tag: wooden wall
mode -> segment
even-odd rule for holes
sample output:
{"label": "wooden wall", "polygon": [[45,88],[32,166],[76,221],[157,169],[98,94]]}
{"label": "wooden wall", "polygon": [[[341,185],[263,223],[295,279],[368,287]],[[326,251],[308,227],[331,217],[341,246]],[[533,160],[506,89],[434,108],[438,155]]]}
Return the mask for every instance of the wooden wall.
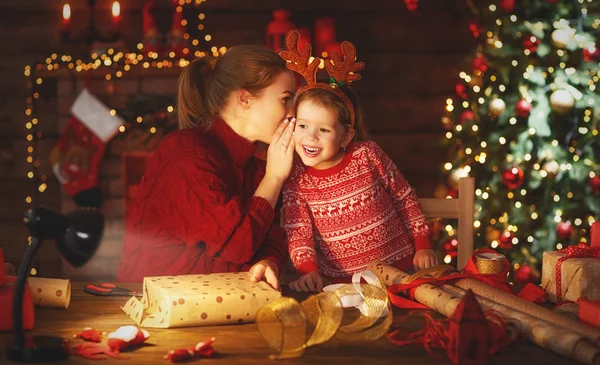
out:
{"label": "wooden wall", "polygon": [[[475,45],[467,27],[469,13],[462,1],[442,0],[420,0],[420,11],[413,13],[407,12],[403,0],[332,0],[276,1],[209,0],[201,5],[205,10],[206,18],[205,25],[215,44],[228,46],[245,43],[264,44],[266,24],[272,19],[272,10],[283,7],[291,10],[293,21],[300,26],[309,26],[316,16],[333,16],[336,20],[337,40],[352,40],[357,47],[359,59],[366,62],[367,66],[355,88],[365,107],[370,134],[392,158],[421,196],[431,196],[439,178],[440,165],[447,153],[439,146],[444,134],[440,122],[446,98],[452,94],[457,75],[465,55]],[[26,176],[25,101],[28,96],[24,67],[55,53],[72,53],[82,48],[61,44],[58,30],[63,2],[42,0],[2,0],[0,6],[0,244],[7,262],[18,263],[25,249],[27,233],[22,221],[22,215],[28,207],[24,198],[36,188]],[[123,19],[122,23],[123,37],[132,49],[141,39],[141,9],[145,0],[122,0]],[[60,131],[57,117],[44,120],[44,139],[38,145],[38,152],[42,157],[49,153]],[[74,28],[83,28],[87,21],[87,0],[74,0],[72,4]],[[100,25],[110,23],[110,0],[97,0],[97,20]],[[167,30],[170,22],[168,0],[159,0],[158,23],[162,30]],[[59,195],[45,194],[40,202],[55,208],[60,208]],[[56,99],[40,100],[40,107],[48,111],[57,110]],[[50,174],[49,191],[59,189]],[[53,275],[50,270],[42,275]],[[159,9],[166,9],[162,16]],[[45,252],[54,250],[50,246]]]}

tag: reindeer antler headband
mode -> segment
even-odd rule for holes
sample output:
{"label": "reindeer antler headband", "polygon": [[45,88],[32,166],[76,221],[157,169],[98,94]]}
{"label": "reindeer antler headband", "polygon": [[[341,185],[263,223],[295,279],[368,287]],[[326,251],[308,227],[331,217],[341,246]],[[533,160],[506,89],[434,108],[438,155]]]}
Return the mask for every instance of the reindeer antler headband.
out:
{"label": "reindeer antler headband", "polygon": [[332,52],[332,60],[325,60],[325,67],[330,77],[330,84],[316,82],[316,75],[321,59],[316,57],[311,60],[311,45],[307,43],[301,51],[298,46],[299,34],[297,31],[292,30],[286,34],[286,45],[289,50],[280,52],[281,57],[287,61],[287,68],[303,76],[307,83],[298,93],[299,95],[307,90],[315,88],[326,90],[335,94],[345,103],[350,113],[351,125],[353,127],[355,123],[355,109],[353,104],[349,97],[340,88],[339,86],[348,85],[362,77],[354,72],[364,69],[364,62],[355,62],[356,50],[354,45],[348,41],[344,41],[341,45],[341,49],[343,54],[343,58],[335,51]]}

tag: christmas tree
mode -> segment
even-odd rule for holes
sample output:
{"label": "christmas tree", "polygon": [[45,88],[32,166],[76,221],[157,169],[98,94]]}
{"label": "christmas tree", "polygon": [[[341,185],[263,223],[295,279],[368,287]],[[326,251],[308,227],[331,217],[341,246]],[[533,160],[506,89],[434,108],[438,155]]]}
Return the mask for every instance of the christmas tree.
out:
{"label": "christmas tree", "polygon": [[[597,46],[598,15],[599,1],[583,0],[567,1],[545,0],[503,0],[492,2],[467,2],[475,17],[468,25],[478,44],[472,52],[456,86],[456,95],[447,99],[446,114],[442,120],[451,157],[444,167],[448,187],[442,195],[456,195],[457,179],[463,176],[474,176],[476,183],[475,210],[475,247],[490,247],[506,255],[513,265],[515,281],[536,281],[542,252],[561,248],[589,239],[589,228],[594,221],[600,219],[600,146],[599,139],[600,95],[598,90],[600,50]],[[440,236],[446,263],[454,257],[453,227],[449,224]]]}

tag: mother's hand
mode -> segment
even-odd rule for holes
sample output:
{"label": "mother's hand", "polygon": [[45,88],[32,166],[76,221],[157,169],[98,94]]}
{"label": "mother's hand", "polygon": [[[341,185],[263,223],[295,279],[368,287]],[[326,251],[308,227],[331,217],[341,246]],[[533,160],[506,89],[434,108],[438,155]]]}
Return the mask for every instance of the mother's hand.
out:
{"label": "mother's hand", "polygon": [[290,173],[293,165],[293,157],[295,148],[293,135],[295,123],[295,118],[290,119],[285,121],[278,127],[273,136],[267,152],[267,162],[265,175],[282,182],[286,180]]}
{"label": "mother's hand", "polygon": [[261,260],[252,266],[249,271],[251,281],[255,282],[260,281],[263,277],[267,283],[277,290],[280,290],[279,283],[279,268],[277,264],[272,261],[268,260]]}

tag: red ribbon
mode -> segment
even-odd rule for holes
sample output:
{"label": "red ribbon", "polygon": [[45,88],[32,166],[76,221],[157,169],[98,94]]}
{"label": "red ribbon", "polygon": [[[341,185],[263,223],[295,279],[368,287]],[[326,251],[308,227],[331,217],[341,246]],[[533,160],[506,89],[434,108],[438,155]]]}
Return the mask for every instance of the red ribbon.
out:
{"label": "red ribbon", "polygon": [[[511,268],[510,262],[506,259],[503,260],[503,270],[496,274],[481,274],[475,264],[475,256],[482,253],[498,253],[490,248],[483,248],[474,252],[465,267],[462,273],[447,276],[439,278],[424,278],[415,280],[407,284],[396,284],[388,287],[388,292],[390,300],[396,307],[407,309],[430,309],[422,304],[414,301],[414,291],[419,285],[427,283],[434,285],[441,285],[447,282],[465,278],[475,279],[483,283],[506,292],[513,294],[511,286],[506,281],[507,275]],[[543,302],[546,296],[545,292],[539,287],[532,285],[528,285],[516,295],[531,302]],[[408,299],[398,294],[408,290]]]}
{"label": "red ribbon", "polygon": [[566,260],[572,258],[593,258],[600,259],[600,248],[593,248],[582,242],[581,242],[576,246],[569,246],[564,249],[558,250],[558,252],[567,254],[556,261],[556,293],[557,303],[560,303],[562,300],[562,281],[561,277],[562,271],[562,263]]}

